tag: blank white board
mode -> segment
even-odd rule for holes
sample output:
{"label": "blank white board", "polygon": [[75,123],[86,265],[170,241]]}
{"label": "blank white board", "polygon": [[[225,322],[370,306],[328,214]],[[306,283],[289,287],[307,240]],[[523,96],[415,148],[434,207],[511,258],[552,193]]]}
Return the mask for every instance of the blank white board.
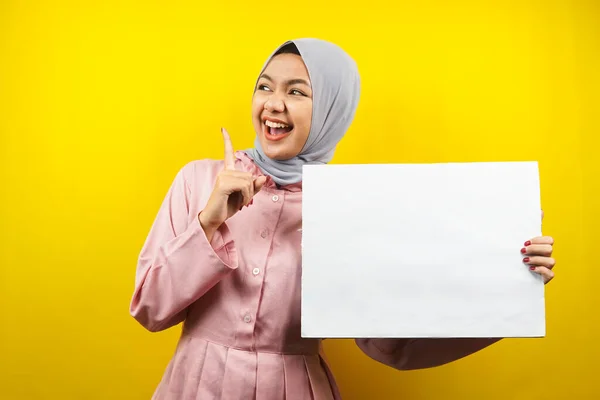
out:
{"label": "blank white board", "polygon": [[302,336],[311,338],[442,337],[539,337],[545,335],[544,281],[524,264],[520,250],[528,239],[542,235],[538,162],[490,162],[485,163],[331,165],[303,166],[302,286]]}

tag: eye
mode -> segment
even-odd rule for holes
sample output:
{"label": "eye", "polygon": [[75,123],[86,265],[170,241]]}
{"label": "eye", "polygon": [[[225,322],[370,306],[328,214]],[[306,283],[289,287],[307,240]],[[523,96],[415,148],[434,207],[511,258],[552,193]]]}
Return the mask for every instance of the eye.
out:
{"label": "eye", "polygon": [[293,89],[289,92],[294,95],[306,96],[307,95],[302,92],[296,89]]}
{"label": "eye", "polygon": [[258,90],[265,91],[270,90],[267,85],[263,84],[259,84],[257,87]]}

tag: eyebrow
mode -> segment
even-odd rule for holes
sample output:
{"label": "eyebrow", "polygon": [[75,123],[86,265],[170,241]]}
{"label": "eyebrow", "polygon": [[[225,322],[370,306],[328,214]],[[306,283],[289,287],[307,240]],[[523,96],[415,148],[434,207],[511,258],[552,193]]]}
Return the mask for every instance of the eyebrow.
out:
{"label": "eyebrow", "polygon": [[[309,87],[311,87],[310,83],[307,81],[303,79],[297,78],[293,79],[291,79],[286,81],[286,83],[289,87],[289,85],[299,84],[303,84]],[[270,76],[266,74],[262,74],[261,77],[262,78],[266,79],[272,82],[274,82],[274,81]]]}

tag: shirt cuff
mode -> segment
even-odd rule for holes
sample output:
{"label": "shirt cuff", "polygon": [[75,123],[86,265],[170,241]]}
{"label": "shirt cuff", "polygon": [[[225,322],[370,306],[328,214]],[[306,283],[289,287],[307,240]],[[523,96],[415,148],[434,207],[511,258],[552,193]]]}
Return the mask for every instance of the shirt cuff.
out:
{"label": "shirt cuff", "polygon": [[209,242],[205,232],[201,225],[198,217],[195,217],[192,229],[196,230],[207,246],[211,248],[215,256],[226,266],[231,269],[238,269],[238,260],[237,251],[233,237],[226,221],[215,231],[211,242]]}

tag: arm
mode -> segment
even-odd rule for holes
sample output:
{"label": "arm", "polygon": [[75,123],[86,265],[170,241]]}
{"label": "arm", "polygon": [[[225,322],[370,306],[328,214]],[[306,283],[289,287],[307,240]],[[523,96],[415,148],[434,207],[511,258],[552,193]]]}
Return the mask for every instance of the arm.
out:
{"label": "arm", "polygon": [[179,171],[162,204],[140,254],[137,267],[134,292],[130,307],[130,313],[139,323],[149,330],[154,332],[166,329],[179,323],[185,319],[187,307],[193,303],[237,267],[238,263],[235,246],[225,222],[216,230],[210,242],[200,224],[198,216],[190,217],[189,201],[191,192],[184,177],[194,165],[188,164]]}
{"label": "arm", "polygon": [[467,356],[483,349],[502,339],[498,338],[454,338],[424,339],[356,339],[357,346],[369,357],[390,367],[402,370],[409,370],[430,368],[443,365]]}

